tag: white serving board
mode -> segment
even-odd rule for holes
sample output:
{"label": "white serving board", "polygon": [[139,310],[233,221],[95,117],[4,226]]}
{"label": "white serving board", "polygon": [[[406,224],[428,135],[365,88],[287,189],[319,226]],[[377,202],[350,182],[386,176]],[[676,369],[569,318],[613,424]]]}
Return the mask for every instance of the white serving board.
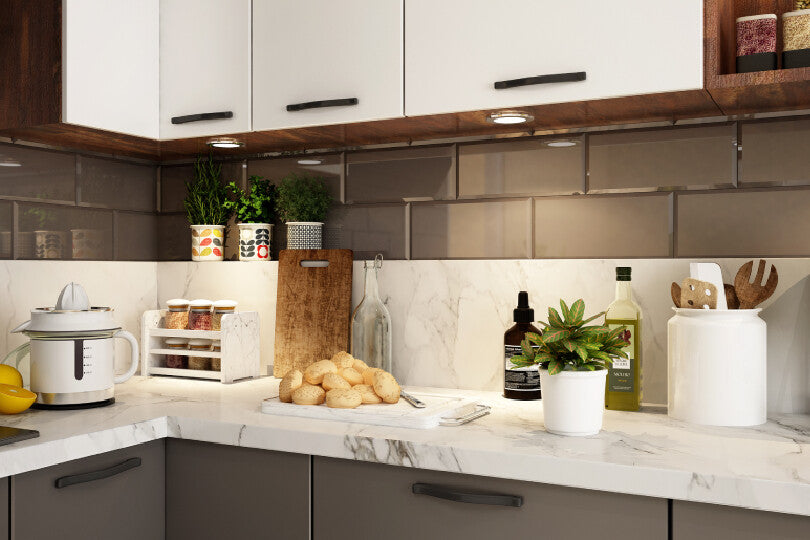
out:
{"label": "white serving board", "polygon": [[423,409],[416,409],[401,397],[397,404],[362,405],[354,409],[345,409],[329,408],[325,404],[317,406],[299,405],[281,402],[277,396],[263,400],[261,406],[261,413],[374,425],[423,429],[437,427],[444,418],[456,418],[470,413],[475,410],[477,403],[475,399],[462,397],[419,393],[413,394],[427,405]]}

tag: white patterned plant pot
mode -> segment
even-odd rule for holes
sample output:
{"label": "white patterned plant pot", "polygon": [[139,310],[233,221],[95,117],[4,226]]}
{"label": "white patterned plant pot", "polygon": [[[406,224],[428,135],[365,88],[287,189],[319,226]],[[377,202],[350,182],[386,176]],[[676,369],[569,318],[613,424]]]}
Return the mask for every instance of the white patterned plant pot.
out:
{"label": "white patterned plant pot", "polygon": [[35,253],[35,258],[40,259],[60,259],[64,258],[68,241],[67,231],[43,230],[34,231]]}
{"label": "white patterned plant pot", "polygon": [[239,233],[239,260],[244,261],[267,261],[271,260],[270,253],[273,225],[265,223],[238,223]]}
{"label": "white patterned plant pot", "polygon": [[221,225],[191,225],[192,243],[192,261],[222,261],[224,257],[224,231],[225,227]]}
{"label": "white patterned plant pot", "polygon": [[323,223],[319,222],[287,222],[287,249],[322,249],[322,233]]}

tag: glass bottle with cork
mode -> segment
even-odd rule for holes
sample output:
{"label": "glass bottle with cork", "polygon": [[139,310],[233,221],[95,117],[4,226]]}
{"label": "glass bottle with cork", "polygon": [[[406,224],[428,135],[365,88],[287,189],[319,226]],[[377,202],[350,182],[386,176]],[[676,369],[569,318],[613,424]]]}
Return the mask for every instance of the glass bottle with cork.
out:
{"label": "glass bottle with cork", "polygon": [[542,333],[536,327],[531,324],[534,320],[534,310],[529,305],[527,291],[520,291],[518,297],[518,305],[513,312],[514,325],[504,333],[504,355],[505,360],[504,381],[504,397],[511,399],[526,400],[541,399],[540,379],[537,365],[526,367],[517,367],[512,364],[511,357],[521,353],[520,343],[524,340],[527,332]]}
{"label": "glass bottle with cork", "polygon": [[642,311],[633,299],[631,284],[631,267],[616,267],[616,289],[615,298],[606,311],[605,323],[611,330],[622,326],[626,327],[621,336],[627,344],[623,349],[629,358],[615,358],[608,372],[605,394],[605,407],[611,410],[638,411],[641,403],[641,371],[642,367],[641,350],[641,331]]}

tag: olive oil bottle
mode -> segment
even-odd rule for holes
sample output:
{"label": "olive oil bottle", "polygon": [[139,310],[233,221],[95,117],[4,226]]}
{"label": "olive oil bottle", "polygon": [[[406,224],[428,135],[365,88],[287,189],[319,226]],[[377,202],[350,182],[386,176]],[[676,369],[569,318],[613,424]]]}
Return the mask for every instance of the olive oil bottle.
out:
{"label": "olive oil bottle", "polygon": [[642,314],[640,309],[633,299],[631,284],[631,267],[616,267],[616,289],[615,298],[608,308],[605,317],[605,323],[611,329],[626,326],[622,336],[627,343],[623,350],[627,353],[628,358],[615,358],[608,372],[605,396],[605,405],[608,410],[638,411],[641,403],[641,372],[642,368],[641,349],[641,328]]}

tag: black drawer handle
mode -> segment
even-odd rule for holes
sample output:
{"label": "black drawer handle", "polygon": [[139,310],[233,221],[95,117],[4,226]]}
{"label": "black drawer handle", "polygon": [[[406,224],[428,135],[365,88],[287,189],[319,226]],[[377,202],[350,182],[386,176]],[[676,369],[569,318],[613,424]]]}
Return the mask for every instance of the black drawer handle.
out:
{"label": "black drawer handle", "polygon": [[514,495],[492,494],[467,493],[436,485],[424,483],[414,483],[412,486],[412,493],[419,495],[425,495],[457,502],[501,506],[521,507],[523,503],[523,497]]}
{"label": "black drawer handle", "polygon": [[542,75],[532,77],[494,82],[494,89],[507,89],[516,87],[543,84],[569,82],[578,82],[586,80],[586,72],[574,72],[570,73],[565,73]]}
{"label": "black drawer handle", "polygon": [[289,112],[299,111],[309,109],[329,107],[359,105],[359,98],[345,98],[343,99],[339,99],[316,101],[307,102],[287,105],[285,109]]}
{"label": "black drawer handle", "polygon": [[55,486],[58,490],[72,485],[90,482],[107,478],[117,475],[141,465],[141,458],[136,457],[125,460],[121,463],[108,468],[96,471],[58,478],[55,482]]}
{"label": "black drawer handle", "polygon": [[223,111],[219,112],[201,113],[182,116],[171,117],[171,124],[184,124],[194,122],[212,120],[229,119],[233,117],[233,111]]}

